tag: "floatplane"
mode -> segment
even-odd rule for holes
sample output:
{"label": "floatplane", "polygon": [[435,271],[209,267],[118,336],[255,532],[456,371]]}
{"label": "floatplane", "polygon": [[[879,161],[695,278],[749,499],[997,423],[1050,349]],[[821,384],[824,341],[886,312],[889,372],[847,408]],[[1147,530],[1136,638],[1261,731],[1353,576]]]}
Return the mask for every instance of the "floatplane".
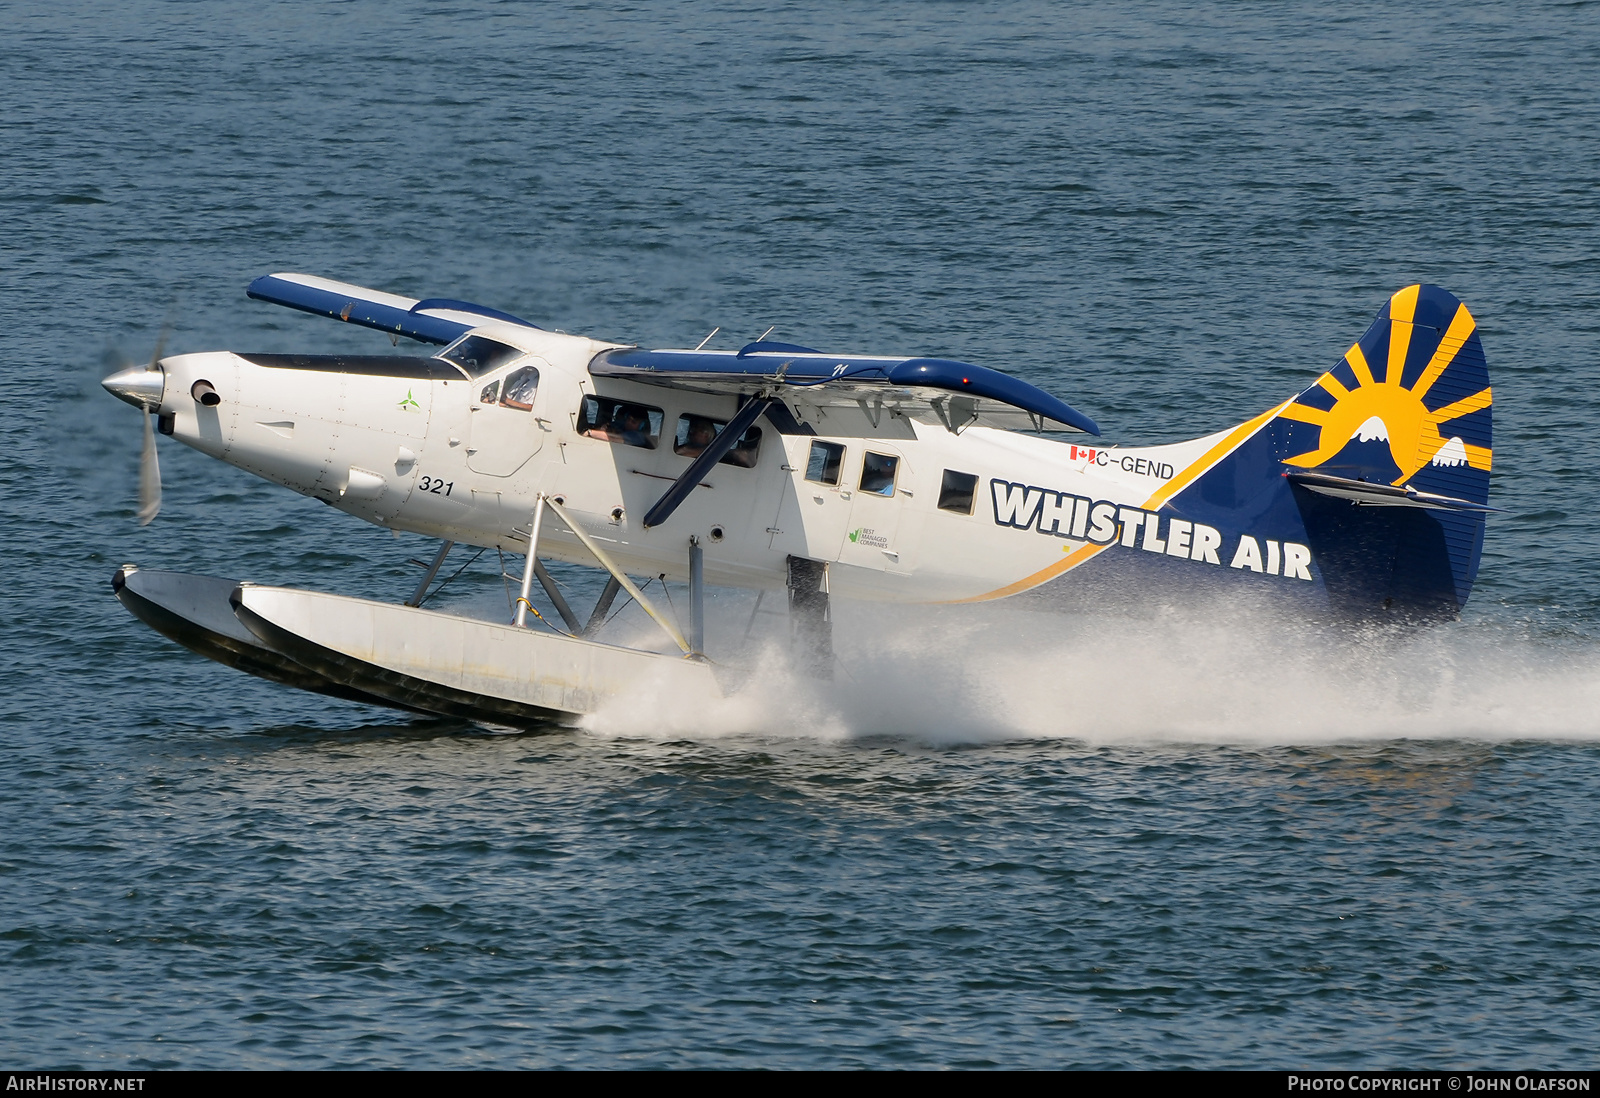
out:
{"label": "floatplane", "polygon": [[[549,330],[505,312],[454,299],[419,300],[302,274],[268,274],[250,284],[250,297],[438,347],[433,355],[314,355],[220,351],[162,356],[104,379],[104,388],[145,413],[139,520],[148,523],[160,508],[157,433],[378,526],[439,539],[441,546],[411,597],[393,603],[124,565],[112,580],[118,598],[142,621],[198,653],[271,680],[335,696],[437,714],[516,724],[573,719],[641,681],[718,692],[717,665],[703,656],[706,585],[786,593],[795,664],[822,678],[833,670],[831,600],[967,604],[1012,598],[1072,609],[1208,593],[1329,619],[1425,621],[1456,617],[1475,583],[1488,507],[1492,399],[1484,353],[1469,309],[1438,286],[1412,285],[1394,294],[1362,337],[1306,389],[1242,423],[1184,442],[1144,447],[1105,446],[1093,419],[1030,383],[990,368],[942,358],[839,355],[763,338],[735,350],[654,350]],[[520,590],[508,620],[482,621],[424,607],[453,546],[476,546],[521,555]],[[671,641],[666,653],[607,642],[602,624],[625,592]],[[572,607],[544,560],[602,569],[607,582],[588,615]],[[689,584],[687,623],[658,607],[642,589],[650,578]],[[534,607],[536,581],[559,624]]]}

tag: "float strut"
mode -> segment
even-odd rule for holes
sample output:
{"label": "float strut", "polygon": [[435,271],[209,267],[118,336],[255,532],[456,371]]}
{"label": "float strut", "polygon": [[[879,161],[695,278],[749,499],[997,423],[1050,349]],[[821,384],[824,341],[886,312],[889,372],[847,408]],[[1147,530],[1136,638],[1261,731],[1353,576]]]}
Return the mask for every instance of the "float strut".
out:
{"label": "float strut", "polygon": [[545,505],[545,496],[541,493],[537,499],[530,530],[526,561],[513,623],[520,628],[525,625],[528,608],[531,606],[529,599],[537,561],[537,548]]}
{"label": "float strut", "polygon": [[691,610],[689,640],[695,654],[704,654],[704,586],[703,551],[697,536],[691,536],[689,558]]}
{"label": "float strut", "polygon": [[580,630],[577,617],[560,591],[554,579],[543,562],[535,559],[535,574],[550,600],[571,632],[577,634]]}
{"label": "float strut", "polygon": [[[567,514],[563,506],[554,499],[547,499],[548,505],[581,543],[633,598],[645,613],[652,618],[673,641],[686,656],[694,655],[694,651],[677,626],[660,612],[643,594],[641,590],[626,576],[610,557],[581,526]],[[541,503],[546,502],[546,497],[541,497]]]}
{"label": "float strut", "polygon": [[743,639],[748,643],[756,618],[760,611],[767,590],[763,589],[758,592],[757,598],[745,630]]}
{"label": "float strut", "polygon": [[420,607],[428,588],[439,571],[455,543],[451,540],[445,540],[442,545],[432,564],[427,569],[413,595],[404,605],[411,607]]}
{"label": "float strut", "polygon": [[603,626],[618,593],[622,590],[621,585],[614,576],[608,576],[608,580],[582,633],[584,637],[592,636]]}

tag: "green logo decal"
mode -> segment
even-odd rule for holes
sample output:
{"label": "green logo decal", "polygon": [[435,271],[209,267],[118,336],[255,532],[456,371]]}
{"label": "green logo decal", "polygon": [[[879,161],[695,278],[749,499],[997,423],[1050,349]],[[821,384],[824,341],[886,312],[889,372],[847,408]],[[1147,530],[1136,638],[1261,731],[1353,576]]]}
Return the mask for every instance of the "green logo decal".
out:
{"label": "green logo decal", "polygon": [[401,409],[411,408],[420,411],[420,405],[414,398],[409,388],[406,396],[397,406]]}
{"label": "green logo decal", "polygon": [[849,540],[853,543],[858,543],[861,532],[862,532],[860,528],[848,533]]}

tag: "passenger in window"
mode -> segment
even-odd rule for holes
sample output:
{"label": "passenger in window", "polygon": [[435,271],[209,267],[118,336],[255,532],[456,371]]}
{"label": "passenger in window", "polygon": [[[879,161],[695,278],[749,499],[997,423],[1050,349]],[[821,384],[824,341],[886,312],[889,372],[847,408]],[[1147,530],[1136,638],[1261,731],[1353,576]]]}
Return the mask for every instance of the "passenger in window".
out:
{"label": "passenger in window", "polygon": [[725,463],[747,468],[754,468],[757,462],[761,430],[752,426],[721,461]]}
{"label": "passenger in window", "polygon": [[615,427],[611,436],[613,440],[645,448],[654,448],[649,433],[649,416],[641,409],[631,405],[625,405],[620,408]]}
{"label": "passenger in window", "polygon": [[599,440],[653,449],[655,437],[659,434],[661,410],[617,401],[584,397],[578,425],[580,435]]}
{"label": "passenger in window", "polygon": [[700,416],[686,416],[687,428],[683,440],[674,445],[674,451],[677,455],[693,458],[700,456],[708,445],[715,439],[717,432],[716,426],[710,419]]}
{"label": "passenger in window", "polygon": [[[673,450],[676,454],[690,458],[698,458],[726,428],[726,424],[703,416],[684,414],[679,418]],[[748,429],[735,445],[719,458],[719,463],[749,468],[756,466],[761,430],[753,427]]]}
{"label": "passenger in window", "polygon": [[610,407],[585,400],[585,418],[592,420],[580,433],[584,436],[604,441],[614,441],[610,428],[611,412]]}

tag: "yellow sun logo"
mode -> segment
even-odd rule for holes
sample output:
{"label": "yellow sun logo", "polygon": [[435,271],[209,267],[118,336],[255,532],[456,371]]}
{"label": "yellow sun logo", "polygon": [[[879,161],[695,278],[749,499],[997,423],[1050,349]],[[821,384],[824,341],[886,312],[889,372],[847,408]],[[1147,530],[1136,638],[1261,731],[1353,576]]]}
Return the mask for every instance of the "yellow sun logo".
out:
{"label": "yellow sun logo", "polygon": [[[1395,293],[1389,303],[1386,341],[1382,319],[1346,353],[1342,362],[1324,375],[1281,413],[1282,417],[1321,428],[1315,448],[1284,460],[1291,465],[1310,468],[1326,464],[1357,435],[1363,441],[1386,438],[1393,461],[1401,475],[1392,482],[1402,486],[1430,463],[1445,466],[1467,465],[1488,473],[1493,456],[1489,446],[1478,445],[1441,426],[1491,406],[1493,396],[1485,374],[1457,358],[1475,332],[1475,322],[1465,305],[1459,303],[1444,329],[1416,321],[1420,285],[1410,286]],[[1481,350],[1474,341],[1476,356],[1481,362]]]}

